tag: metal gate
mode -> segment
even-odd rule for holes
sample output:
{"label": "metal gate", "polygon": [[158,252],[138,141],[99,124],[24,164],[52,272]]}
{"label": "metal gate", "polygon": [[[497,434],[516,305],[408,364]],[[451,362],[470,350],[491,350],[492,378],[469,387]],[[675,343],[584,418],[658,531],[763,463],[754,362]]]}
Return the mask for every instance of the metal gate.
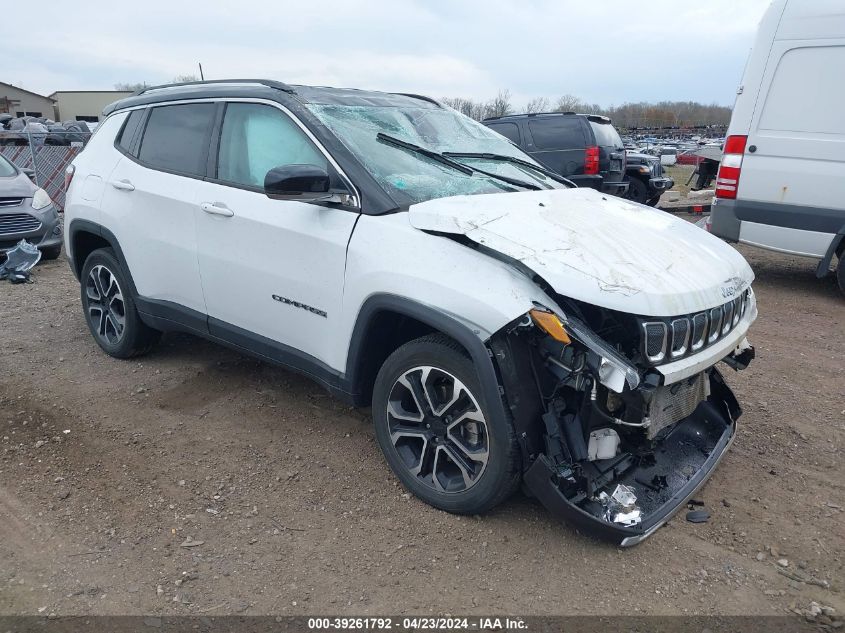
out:
{"label": "metal gate", "polygon": [[[31,170],[35,173],[31,178],[37,186],[43,188],[53,201],[59,211],[63,211],[65,202],[64,179],[65,169],[75,157],[83,148],[83,143],[75,142],[70,145],[48,145],[43,142],[43,135],[36,134],[18,133],[19,142],[26,136],[26,144],[6,145],[0,145],[0,154],[21,169]],[[62,133],[50,132],[54,136]]]}

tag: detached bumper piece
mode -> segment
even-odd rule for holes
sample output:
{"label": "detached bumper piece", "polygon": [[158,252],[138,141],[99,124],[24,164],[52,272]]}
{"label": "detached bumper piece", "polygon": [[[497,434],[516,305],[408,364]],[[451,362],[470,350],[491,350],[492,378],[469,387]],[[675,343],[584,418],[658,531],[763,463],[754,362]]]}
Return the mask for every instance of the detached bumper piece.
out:
{"label": "detached bumper piece", "polygon": [[[656,439],[633,452],[622,452],[609,459],[578,462],[578,474],[571,467],[556,465],[547,455],[539,454],[524,475],[526,485],[551,513],[586,533],[625,547],[637,544],[653,533],[684,505],[707,480],[732,442],[741,410],[733,394],[715,368],[708,373],[710,395],[696,406],[692,413],[659,433]],[[626,500],[635,497],[636,509],[625,508]]]}

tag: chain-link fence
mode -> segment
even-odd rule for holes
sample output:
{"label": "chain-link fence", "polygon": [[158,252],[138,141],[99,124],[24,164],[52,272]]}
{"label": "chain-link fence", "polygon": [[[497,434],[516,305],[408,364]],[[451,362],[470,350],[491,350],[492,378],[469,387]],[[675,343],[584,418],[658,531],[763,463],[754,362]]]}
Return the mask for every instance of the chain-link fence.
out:
{"label": "chain-link fence", "polygon": [[59,210],[63,210],[65,201],[64,180],[65,169],[78,153],[82,150],[90,135],[76,132],[50,132],[50,134],[26,132],[21,131],[13,134],[0,132],[0,154],[22,170],[31,170],[32,174],[31,178],[37,186],[43,188],[49,195]]}

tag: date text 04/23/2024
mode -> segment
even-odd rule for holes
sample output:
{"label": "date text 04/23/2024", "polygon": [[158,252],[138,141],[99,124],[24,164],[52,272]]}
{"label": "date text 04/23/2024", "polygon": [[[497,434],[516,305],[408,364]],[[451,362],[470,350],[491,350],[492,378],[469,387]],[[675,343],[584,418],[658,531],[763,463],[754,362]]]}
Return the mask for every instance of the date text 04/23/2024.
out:
{"label": "date text 04/23/2024", "polygon": [[515,631],[528,629],[527,623],[520,618],[498,617],[477,617],[473,618],[459,617],[404,617],[400,618],[386,617],[332,617],[322,618],[317,617],[308,619],[308,630],[330,630],[415,631],[430,630],[434,631],[463,630],[490,631]]}

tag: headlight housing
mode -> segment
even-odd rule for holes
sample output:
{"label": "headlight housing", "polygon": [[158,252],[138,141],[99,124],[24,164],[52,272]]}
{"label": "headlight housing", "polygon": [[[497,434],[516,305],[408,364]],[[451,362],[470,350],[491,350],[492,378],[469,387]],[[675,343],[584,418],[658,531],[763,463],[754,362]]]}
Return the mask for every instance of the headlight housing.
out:
{"label": "headlight housing", "polygon": [[638,371],[631,363],[605,341],[591,330],[587,324],[570,315],[560,315],[545,307],[535,303],[536,308],[528,313],[537,326],[556,340],[569,345],[574,338],[599,357],[598,370],[600,381],[615,392],[622,393],[626,382],[633,391],[640,383],[641,379]]}
{"label": "headlight housing", "polygon": [[34,210],[40,210],[52,205],[52,200],[44,189],[40,188],[34,193],[32,200],[32,204],[31,205]]}

